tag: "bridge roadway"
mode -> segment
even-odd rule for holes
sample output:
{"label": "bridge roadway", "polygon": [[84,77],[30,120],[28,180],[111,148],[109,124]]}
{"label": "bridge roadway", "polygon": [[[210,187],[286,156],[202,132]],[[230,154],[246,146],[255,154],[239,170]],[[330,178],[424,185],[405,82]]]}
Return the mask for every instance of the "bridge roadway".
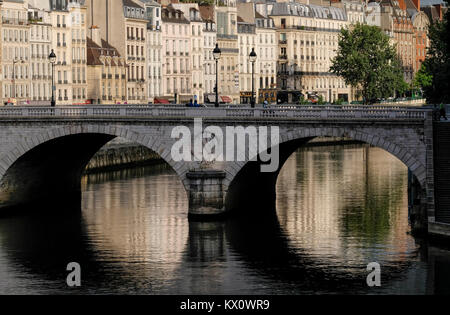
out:
{"label": "bridge roadway", "polygon": [[[80,198],[80,180],[83,169],[95,152],[113,138],[120,137],[139,143],[158,153],[177,173],[187,192],[189,200],[189,215],[196,219],[215,218],[231,212],[257,213],[266,208],[274,208],[276,179],[283,164],[296,149],[315,137],[327,136],[352,138],[382,148],[395,156],[405,164],[413,175],[414,194],[411,209],[414,231],[437,230],[430,225],[445,229],[450,222],[436,222],[436,217],[446,219],[446,215],[436,215],[435,211],[448,211],[444,209],[435,209],[433,151],[433,117],[431,108],[392,106],[274,106],[254,109],[240,106],[231,106],[215,108],[191,108],[176,106],[117,105],[91,106],[39,107],[0,107],[0,207],[11,207],[26,203],[47,202],[59,196]],[[194,118],[203,118],[203,128],[217,126],[225,136],[227,127],[262,127],[267,126],[279,128],[279,144],[271,148],[279,151],[280,162],[276,171],[271,173],[261,173],[261,161],[252,161],[247,153],[244,161],[177,161],[172,158],[171,150],[177,139],[170,137],[175,127],[186,126],[195,137]]]}

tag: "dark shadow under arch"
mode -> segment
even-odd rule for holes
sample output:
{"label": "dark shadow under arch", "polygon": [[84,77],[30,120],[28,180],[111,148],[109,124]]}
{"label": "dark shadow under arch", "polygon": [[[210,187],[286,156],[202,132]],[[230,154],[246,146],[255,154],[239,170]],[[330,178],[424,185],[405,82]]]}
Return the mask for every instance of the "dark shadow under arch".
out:
{"label": "dark shadow under arch", "polygon": [[25,204],[44,203],[57,203],[62,200],[81,201],[81,178],[84,168],[98,150],[116,136],[92,133],[69,135],[49,140],[31,149],[17,159],[5,173],[0,182],[0,208]]}

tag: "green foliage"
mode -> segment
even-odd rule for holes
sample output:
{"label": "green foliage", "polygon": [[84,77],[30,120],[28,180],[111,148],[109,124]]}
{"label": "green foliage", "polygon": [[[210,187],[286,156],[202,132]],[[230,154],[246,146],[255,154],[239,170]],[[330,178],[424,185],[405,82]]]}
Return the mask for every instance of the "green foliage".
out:
{"label": "green foliage", "polygon": [[317,104],[320,105],[325,105],[325,103],[324,99],[322,95],[321,94],[318,98]]}
{"label": "green foliage", "polygon": [[340,99],[334,101],[333,104],[336,105],[341,105],[345,102],[344,101],[342,98],[338,98]]}
{"label": "green foliage", "polygon": [[429,72],[424,64],[423,63],[421,67],[419,70],[416,74],[411,88],[414,90],[420,89],[424,90],[431,87],[432,85],[433,79],[433,75]]}
{"label": "green foliage", "polygon": [[426,59],[424,62],[422,67],[419,72],[423,72],[419,81],[423,90],[428,103],[450,103],[450,11],[447,11],[442,21],[436,21],[431,24],[429,28],[428,36],[430,40],[430,46],[428,50]]}
{"label": "green foliage", "polygon": [[385,98],[393,96],[394,91],[403,91],[406,86],[403,77],[403,73],[400,62],[396,53],[396,48],[389,43],[389,37],[376,26],[358,24],[352,29],[342,29],[339,38],[339,45],[336,57],[332,61],[331,72],[343,77],[346,83],[360,90],[364,103],[373,103],[378,98]]}
{"label": "green foliage", "polygon": [[299,105],[305,105],[309,104],[308,100],[305,99],[304,96],[300,96],[299,101],[298,100]]}

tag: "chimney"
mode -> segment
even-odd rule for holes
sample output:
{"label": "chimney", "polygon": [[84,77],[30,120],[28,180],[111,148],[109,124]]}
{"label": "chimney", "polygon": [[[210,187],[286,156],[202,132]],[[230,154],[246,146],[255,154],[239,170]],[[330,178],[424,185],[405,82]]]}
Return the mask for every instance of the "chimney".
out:
{"label": "chimney", "polygon": [[98,45],[98,46],[102,47],[101,38],[100,30],[97,26],[93,25],[90,29],[91,29],[91,37],[92,41]]}
{"label": "chimney", "polygon": [[418,11],[420,11],[420,0],[413,0],[413,2]]}

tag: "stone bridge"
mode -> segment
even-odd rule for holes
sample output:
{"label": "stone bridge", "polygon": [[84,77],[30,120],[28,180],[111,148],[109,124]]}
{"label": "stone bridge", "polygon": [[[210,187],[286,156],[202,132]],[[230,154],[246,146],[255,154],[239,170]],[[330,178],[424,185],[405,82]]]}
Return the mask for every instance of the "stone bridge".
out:
{"label": "stone bridge", "polygon": [[[81,199],[81,178],[83,170],[93,155],[105,144],[117,136],[140,144],[158,153],[177,173],[185,188],[189,199],[189,213],[192,218],[206,219],[217,217],[229,212],[261,212],[275,207],[275,184],[280,169],[294,151],[313,138],[326,136],[351,138],[383,149],[395,156],[407,166],[414,179],[412,183],[415,198],[411,205],[414,230],[427,230],[429,222],[435,222],[433,151],[433,124],[431,109],[379,106],[312,106],[259,108],[255,109],[238,107],[216,108],[203,108],[131,106],[116,106],[20,107],[0,107],[0,208],[8,208],[23,204],[47,203],[61,199],[76,198]],[[279,151],[279,164],[274,172],[261,172],[261,159],[252,159],[247,153],[245,160],[181,161],[173,158],[172,149],[179,138],[171,138],[174,128],[183,126],[192,132],[193,138],[202,137],[194,127],[194,118],[202,118],[203,128],[214,125],[226,134],[227,127],[259,127],[270,126],[279,128],[279,141],[273,144],[270,150],[257,149],[263,153]]]}

